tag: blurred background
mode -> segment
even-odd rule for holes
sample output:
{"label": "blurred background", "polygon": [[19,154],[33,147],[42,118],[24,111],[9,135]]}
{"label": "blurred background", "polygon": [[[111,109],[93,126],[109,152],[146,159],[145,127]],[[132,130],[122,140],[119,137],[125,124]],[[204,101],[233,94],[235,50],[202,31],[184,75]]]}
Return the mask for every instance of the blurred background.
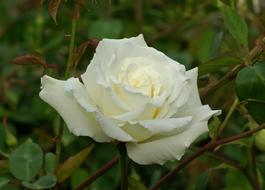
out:
{"label": "blurred background", "polygon": [[[71,29],[71,23],[74,6],[73,0],[61,0],[58,10],[56,24],[49,13],[49,0],[1,0],[0,7],[0,117],[2,121],[0,125],[0,150],[4,152],[10,152],[16,144],[20,144],[30,137],[46,152],[55,150],[55,132],[58,126],[58,118],[56,112],[39,98],[38,94],[40,90],[40,78],[43,74],[44,70],[42,65],[29,59],[18,62],[13,60],[19,56],[33,54],[52,67],[44,72],[57,78],[63,79],[66,66]],[[187,70],[199,66],[200,70],[199,86],[204,87],[222,76],[245,55],[245,50],[233,38],[228,32],[224,24],[221,7],[221,1],[209,0],[90,0],[84,0],[80,6],[80,16],[77,22],[77,26],[75,46],[79,46],[83,43],[93,39],[130,37],[143,33],[148,45],[156,48],[175,60],[185,65]],[[162,189],[210,189],[243,190],[253,189],[243,173],[206,155],[201,157],[176,175],[174,179],[165,184]],[[253,47],[259,35],[264,34],[265,12],[265,0],[232,0],[222,2],[235,8],[247,21],[249,32],[249,49]],[[93,151],[80,168],[62,185],[61,189],[71,189],[75,187],[98,168],[118,154],[113,144],[97,144]],[[148,187],[155,183],[163,173],[175,166],[177,162],[170,162],[163,167],[158,165],[148,166],[140,166],[132,164],[130,175],[136,180]],[[212,108],[222,109],[225,114],[235,94],[234,84],[229,83],[206,98],[204,102],[210,104]],[[62,142],[63,147],[61,160],[64,160],[90,144],[93,140],[83,137],[74,137],[65,130]],[[119,189],[119,166],[117,165],[87,189]],[[93,55],[95,47],[91,42],[87,47],[76,68],[75,75],[83,73]],[[244,149],[236,144],[222,149],[223,154],[238,162],[243,162]],[[236,113],[230,123],[230,130],[226,133],[235,133],[245,130],[246,119]],[[0,156],[0,177],[8,174],[7,162]],[[217,62],[223,66],[210,68],[202,65]],[[261,179],[265,167],[262,161],[259,172]],[[201,143],[208,138],[206,136],[201,138]],[[259,159],[265,160],[264,155],[261,154]],[[10,186],[6,189],[15,188]]]}

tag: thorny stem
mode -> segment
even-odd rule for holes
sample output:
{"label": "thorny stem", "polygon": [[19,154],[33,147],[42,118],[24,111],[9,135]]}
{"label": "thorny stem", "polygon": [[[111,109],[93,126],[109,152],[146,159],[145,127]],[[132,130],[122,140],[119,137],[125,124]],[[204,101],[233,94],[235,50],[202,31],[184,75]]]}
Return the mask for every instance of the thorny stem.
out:
{"label": "thorny stem", "polygon": [[126,150],[125,143],[119,143],[118,148],[120,155],[120,164],[121,174],[120,172],[121,176],[121,190],[128,190],[128,173],[127,158],[127,154]]}
{"label": "thorny stem", "polygon": [[60,161],[61,149],[61,143],[62,145],[61,140],[63,134],[64,124],[64,123],[61,117],[58,114],[59,122],[59,128],[57,132],[56,141],[56,157],[57,163],[58,165]]}
{"label": "thorny stem", "polygon": [[244,171],[245,174],[248,178],[251,184],[255,190],[260,190],[260,186],[257,175],[256,169],[256,165],[255,154],[253,148],[251,147],[252,148],[248,148],[247,153],[248,151],[248,165],[246,169]]}
{"label": "thorny stem", "polygon": [[[256,161],[255,154],[252,146],[250,149],[249,147],[248,154],[249,158],[248,159],[248,165],[247,169],[243,170],[243,171],[249,180],[253,187],[255,189],[259,190],[260,188],[260,184],[258,179],[258,175],[256,169]],[[242,115],[246,117],[251,125],[250,124],[250,129],[252,129],[258,126],[258,124],[254,119],[248,112],[244,105],[240,104],[239,103],[238,109],[239,107],[239,111]]]}
{"label": "thorny stem", "polygon": [[226,84],[233,80],[234,80],[234,79],[241,68],[245,67],[245,65],[243,64],[239,64],[241,65],[237,65],[229,72],[219,80],[213,84],[204,88],[200,90],[200,96],[202,99],[205,98],[213,92]]}
{"label": "thorny stem", "polygon": [[182,159],[176,167],[165,175],[152,187],[148,190],[156,190],[164,183],[172,177],[180,170],[190,163],[192,161],[198,157],[205,152],[215,148],[223,144],[225,144],[239,139],[244,138],[253,134],[259,131],[260,130],[265,128],[265,124],[263,124],[260,126],[242,133],[238,135],[233,136],[218,140],[214,141],[211,141],[195,152],[189,157]]}
{"label": "thorny stem", "polygon": [[73,56],[74,47],[75,39],[76,26],[77,22],[76,24],[77,21],[76,18],[73,18],[72,21],[71,36],[69,47],[69,51],[68,56],[67,65],[65,73],[65,78],[67,78],[69,76],[70,70],[72,66]]}
{"label": "thorny stem", "polygon": [[[202,99],[205,98],[213,92],[231,81],[234,80],[237,74],[241,69],[247,65],[245,62],[243,64],[237,65],[229,72],[219,80],[213,84],[200,90],[200,96]],[[252,63],[256,61],[257,57],[264,51],[264,46],[259,44],[260,42],[261,44],[260,40],[258,40],[256,46],[251,50],[247,56],[248,56],[249,60],[253,61],[252,62]]]}
{"label": "thorny stem", "polygon": [[[220,154],[212,152],[205,152],[204,155],[208,157],[213,159],[218,160],[229,165],[233,167],[241,170],[243,169],[241,165],[235,161],[228,158]],[[198,150],[198,148],[191,147],[190,150],[191,148],[192,152],[194,152]]]}
{"label": "thorny stem", "polygon": [[[71,35],[70,41],[69,48],[68,56],[67,65],[64,76],[65,79],[69,76],[72,65],[73,55],[75,39],[76,27],[77,18],[75,15],[72,20]],[[62,119],[63,118],[60,118],[59,123],[59,128],[57,136],[56,147],[56,153],[57,163],[59,164],[60,157],[61,151],[61,140],[63,133],[64,127],[64,123]],[[76,11],[73,13],[76,14]]]}
{"label": "thorny stem", "polygon": [[117,156],[114,158],[99,169],[93,174],[83,182],[75,189],[73,190],[82,190],[89,186],[91,184],[97,179],[104,174],[110,169],[115,166],[118,162],[119,160],[119,156]]}

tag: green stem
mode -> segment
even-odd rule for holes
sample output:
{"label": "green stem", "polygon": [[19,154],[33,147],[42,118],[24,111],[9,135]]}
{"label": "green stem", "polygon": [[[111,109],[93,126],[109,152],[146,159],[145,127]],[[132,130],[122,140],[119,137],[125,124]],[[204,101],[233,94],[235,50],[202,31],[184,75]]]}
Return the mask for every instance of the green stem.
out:
{"label": "green stem", "polygon": [[0,150],[0,155],[3,157],[8,159],[9,157],[10,156],[6,153]]}
{"label": "green stem", "polygon": [[215,141],[220,135],[226,126],[228,122],[235,110],[239,102],[238,98],[236,97],[232,105],[229,110],[229,111],[226,116],[223,122],[219,127],[214,138]]}
{"label": "green stem", "polygon": [[73,54],[75,40],[76,26],[77,22],[75,18],[73,18],[72,21],[71,36],[69,48],[68,58],[66,71],[65,72],[65,77],[66,79],[69,75],[70,69],[72,68]]}
{"label": "green stem", "polygon": [[247,151],[248,161],[247,167],[244,172],[247,177],[249,180],[251,184],[255,190],[260,190],[260,186],[256,170],[256,165],[255,154],[253,149],[252,147],[245,150]]}
{"label": "green stem", "polygon": [[[69,46],[69,50],[67,64],[66,70],[64,76],[65,79],[69,76],[72,65],[73,55],[75,39],[76,27],[76,20],[74,17],[72,20],[71,37]],[[57,134],[56,154],[57,158],[57,163],[59,164],[60,157],[61,151],[61,140],[63,133],[64,128],[64,123],[62,119],[63,118],[60,118],[59,123],[59,128]]]}
{"label": "green stem", "polygon": [[58,129],[57,133],[56,146],[56,158],[58,166],[60,162],[61,148],[62,143],[61,141],[63,133],[64,125],[64,123],[61,117],[58,114],[59,120]]}
{"label": "green stem", "polygon": [[118,148],[120,153],[120,159],[121,175],[121,190],[128,190],[128,174],[127,161],[127,157],[126,148],[124,143],[120,143],[120,144]]}

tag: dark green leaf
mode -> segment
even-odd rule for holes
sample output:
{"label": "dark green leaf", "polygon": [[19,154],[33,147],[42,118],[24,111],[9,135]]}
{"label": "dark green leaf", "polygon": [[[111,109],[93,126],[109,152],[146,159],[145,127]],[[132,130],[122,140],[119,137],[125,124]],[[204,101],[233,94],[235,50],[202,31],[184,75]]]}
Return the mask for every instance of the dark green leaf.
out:
{"label": "dark green leaf", "polygon": [[207,172],[202,173],[202,175],[200,175],[198,179],[194,190],[202,190],[206,189],[209,178],[209,171],[205,171]]}
{"label": "dark green leaf", "polygon": [[10,179],[4,178],[1,177],[0,180],[0,189],[5,185],[8,183],[9,183]]}
{"label": "dark green leaf", "polygon": [[4,128],[2,124],[0,124],[0,150],[2,150],[5,146],[6,141],[6,137]]}
{"label": "dark green leaf", "polygon": [[71,185],[72,189],[76,188],[79,185],[89,176],[89,174],[87,170],[83,168],[80,168],[76,170],[71,177]]}
{"label": "dark green leaf", "polygon": [[242,44],[246,47],[248,47],[248,29],[247,25],[245,21],[235,10],[228,6],[224,5],[224,22],[232,36]]}
{"label": "dark green leaf", "polygon": [[5,185],[0,189],[3,190],[19,190],[15,185],[11,184],[7,184]]}
{"label": "dark green leaf", "polygon": [[93,149],[94,145],[93,143],[92,145],[87,148],[84,149],[77,154],[69,158],[58,168],[57,173],[58,182],[60,183],[62,182],[72,175],[76,170],[84,161],[91,151]]}
{"label": "dark green leaf", "polygon": [[118,38],[121,34],[123,30],[123,26],[121,22],[118,20],[98,20],[93,23],[92,22],[90,33],[90,37],[93,38],[101,39],[104,38]]}
{"label": "dark green leaf", "polygon": [[237,170],[231,169],[227,171],[225,176],[224,177],[225,189],[238,190],[251,190],[253,189],[250,184],[248,180],[242,172]]}
{"label": "dark green leaf", "polygon": [[265,63],[259,63],[252,66],[250,66],[243,69],[238,73],[236,80],[236,86],[237,94],[240,100],[243,101],[248,101],[247,107],[249,111],[256,120],[260,123],[261,123],[265,122],[265,111],[264,113],[265,107]]}
{"label": "dark green leaf", "polygon": [[11,173],[17,178],[24,181],[29,181],[33,179],[39,172],[41,168],[43,161],[43,153],[41,149],[38,145],[34,143],[30,140],[27,140],[26,142],[21,145],[16,149],[14,151],[10,156],[9,165]]}
{"label": "dark green leaf", "polygon": [[31,189],[35,190],[46,189],[50,188],[54,186],[55,186],[56,182],[57,181],[56,176],[52,175],[45,175],[47,176],[43,176],[39,178],[36,182],[32,183],[31,183],[24,181],[22,183],[23,186],[28,188]]}
{"label": "dark green leaf", "polygon": [[1,175],[5,174],[9,172],[8,163],[8,161],[6,160],[0,160],[0,175]]}
{"label": "dark green leaf", "polygon": [[213,72],[220,71],[221,68],[227,67],[231,67],[235,65],[240,64],[242,62],[241,59],[240,59],[236,57],[227,56],[225,57],[218,57],[211,60],[207,62],[200,65],[199,68],[199,75],[202,75],[207,74]]}
{"label": "dark green leaf", "polygon": [[45,156],[45,170],[47,174],[54,174],[57,163],[56,156],[54,153],[46,153]]}
{"label": "dark green leaf", "polygon": [[211,56],[212,58],[216,57],[220,48],[223,37],[224,32],[223,31],[218,33],[217,33],[215,37],[211,53]]}

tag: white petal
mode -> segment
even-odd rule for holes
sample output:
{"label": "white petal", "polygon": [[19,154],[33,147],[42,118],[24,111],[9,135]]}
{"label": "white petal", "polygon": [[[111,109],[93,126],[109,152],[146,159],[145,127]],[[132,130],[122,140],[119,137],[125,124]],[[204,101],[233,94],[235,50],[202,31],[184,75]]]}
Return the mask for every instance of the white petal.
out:
{"label": "white petal", "polygon": [[96,53],[94,54],[94,58],[95,56],[100,60],[100,64],[104,65],[106,67],[107,64],[109,63],[117,48],[122,47],[124,44],[130,42],[128,43],[134,44],[138,46],[141,46],[146,47],[147,45],[144,39],[142,34],[141,34],[136,37],[119,39],[104,39],[100,41],[96,49]]}
{"label": "white petal", "polygon": [[199,106],[202,105],[199,94],[197,85],[198,69],[197,67],[193,69],[186,72],[186,76],[187,76],[189,80],[190,78],[189,84],[190,82],[190,88],[192,91],[190,94],[190,95],[189,99],[188,104],[193,107],[195,106]]}
{"label": "white petal", "polygon": [[197,123],[193,126],[189,126],[191,127],[182,133],[173,136],[162,138],[155,139],[157,140],[140,143],[128,143],[126,144],[128,155],[132,160],[139,164],[163,164],[167,161],[172,160],[179,160],[183,155],[186,149],[191,143],[195,139],[202,134],[207,131],[207,121],[203,122]]}
{"label": "white petal", "polygon": [[42,89],[40,93],[40,97],[46,102],[52,106],[62,117],[67,125],[70,131],[74,134],[78,136],[87,136],[91,137],[97,141],[102,142],[107,142],[111,141],[111,138],[107,137],[101,129],[96,120],[93,114],[87,112],[78,104],[73,96],[69,94],[64,91],[65,81],[55,79],[51,77],[47,76],[43,76],[41,79]]}
{"label": "white petal", "polygon": [[211,110],[211,109],[208,105],[204,105],[202,106],[188,109],[182,108],[185,110],[179,110],[179,111],[176,115],[175,113],[175,117],[183,117],[188,115],[192,115],[193,117],[193,122],[198,121],[206,121],[210,119],[213,115],[219,115],[221,114],[221,110]]}
{"label": "white petal", "polygon": [[141,34],[136,37],[119,39],[104,39],[100,41],[96,49],[96,52],[97,56],[102,57],[106,57],[104,58],[110,59],[111,56],[117,48],[122,47],[124,43],[129,43],[127,42],[140,46],[147,47],[147,45],[142,34]]}
{"label": "white petal", "polygon": [[112,87],[113,92],[117,97],[121,101],[128,106],[129,110],[133,110],[138,108],[140,106],[146,104],[149,98],[145,96],[138,92],[131,90],[126,86],[122,84],[113,84]]}
{"label": "white petal", "polygon": [[167,132],[171,132],[173,130],[176,132],[181,132],[187,129],[187,125],[192,121],[192,116],[186,116],[188,117],[176,118],[159,119],[140,121],[139,123],[142,125],[154,134],[158,134]]}
{"label": "white petal", "polygon": [[111,137],[119,141],[125,142],[134,141],[136,140],[131,136],[128,133],[122,129],[109,118],[108,118],[104,116],[100,113],[96,113],[96,117],[98,122],[100,123],[101,127],[106,134]]}
{"label": "white petal", "polygon": [[85,88],[83,84],[76,78],[70,78],[65,82],[64,89],[67,92],[72,92],[76,100],[80,105],[81,106],[88,112],[94,112],[97,110],[95,106],[91,104],[93,104],[92,100],[89,98]]}
{"label": "white petal", "polygon": [[144,111],[145,109],[145,105],[141,106],[140,105],[137,109],[127,112],[126,113],[115,116],[112,116],[113,119],[125,122],[128,121],[130,121],[137,120]]}
{"label": "white petal", "polygon": [[99,85],[98,77],[103,75],[102,73],[98,73],[99,69],[97,64],[100,64],[93,58],[92,62],[91,63],[88,67],[85,73],[81,75],[81,77],[84,83],[88,96],[104,115],[117,115],[123,113],[127,110],[130,109],[124,103],[120,101],[117,97],[112,91],[112,89],[108,86],[101,83]]}
{"label": "white petal", "polygon": [[191,116],[187,116],[189,117],[179,118],[160,119],[152,120],[148,120],[136,122],[126,122],[124,126],[120,127],[124,130],[139,142],[147,140],[153,136],[158,135],[160,136],[169,134],[172,135],[180,133],[187,129],[189,126],[187,125],[191,122],[192,118]]}
{"label": "white petal", "polygon": [[193,120],[187,128],[187,129],[180,133],[172,136],[157,136],[149,139],[148,141],[140,143],[127,143],[127,149],[128,155],[131,159],[140,164],[151,164],[155,163],[162,164],[169,160],[180,159],[185,152],[185,149],[190,146],[191,143],[204,133],[208,131],[208,125],[207,127],[208,120],[211,116],[216,114],[220,114],[219,110],[214,111],[210,109],[208,105],[193,109],[192,109],[183,114],[183,116],[188,115],[192,115]]}
{"label": "white petal", "polygon": [[146,128],[139,124],[134,124],[126,123],[125,125],[121,127],[122,129],[132,136],[135,140],[136,141],[138,142],[143,141],[153,136],[154,134],[151,132]]}

